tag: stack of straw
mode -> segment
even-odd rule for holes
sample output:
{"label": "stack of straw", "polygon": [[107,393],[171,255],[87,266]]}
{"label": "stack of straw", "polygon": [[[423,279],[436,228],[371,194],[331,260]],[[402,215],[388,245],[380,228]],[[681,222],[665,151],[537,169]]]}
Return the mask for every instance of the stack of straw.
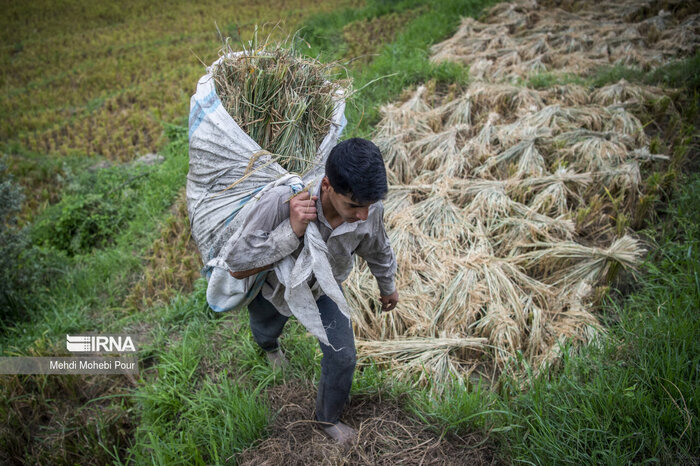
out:
{"label": "stack of straw", "polygon": [[289,47],[278,45],[268,46],[267,42],[259,47],[255,38],[248,49],[244,47],[242,52],[234,52],[227,39],[222,50],[223,59],[213,71],[217,92],[225,108],[244,131],[265,150],[276,155],[276,159],[287,171],[303,174],[308,170],[317,153],[318,147],[329,130],[334,109],[336,93],[346,84],[334,80],[333,65],[325,64],[302,56],[293,45]]}
{"label": "stack of straw", "polygon": [[524,0],[513,3],[501,3],[491,9],[484,23],[464,17],[461,27],[453,37],[434,46],[432,61],[460,61],[470,66],[470,74],[474,79],[509,80],[543,72],[585,74],[601,66],[620,65],[636,67],[646,70],[662,65],[674,58],[691,55],[697,51],[700,41],[700,16],[685,2],[674,0],[660,4],[651,0],[632,0],[597,2],[576,2],[576,12],[551,5],[540,6],[535,0]]}
{"label": "stack of straw", "polygon": [[[399,262],[397,285],[403,298],[393,313],[378,313],[377,293],[368,269],[360,260],[346,284],[346,294],[354,309],[359,348],[366,354],[393,359],[399,370],[440,378],[456,372],[465,375],[489,361],[495,369],[505,370],[519,355],[537,371],[557,358],[564,338],[590,343],[601,330],[592,311],[596,288],[615,268],[633,268],[644,251],[637,240],[621,232],[609,219],[610,212],[633,209],[641,181],[639,165],[666,157],[651,154],[640,121],[619,104],[628,93],[656,92],[622,82],[601,90],[573,106],[585,94],[575,86],[564,86],[555,92],[476,82],[460,98],[431,106],[426,101],[427,88],[420,86],[404,104],[385,106],[375,141],[384,153],[392,186],[385,204],[387,230]],[[428,345],[430,354],[418,350]]]}
{"label": "stack of straw", "polygon": [[[474,81],[462,95],[443,97],[423,85],[400,103],[386,105],[374,139],[384,154],[391,186],[385,203],[386,223],[398,262],[397,284],[402,300],[392,313],[381,313],[378,292],[366,265],[360,259],[346,283],[346,296],[357,312],[354,319],[360,353],[394,365],[406,375],[445,381],[453,375],[467,377],[474,371],[492,377],[504,370],[524,374],[523,364],[536,372],[559,359],[565,341],[590,344],[603,332],[593,311],[601,286],[620,269],[633,269],[644,252],[638,240],[628,234],[628,219],[632,217],[641,192],[641,165],[667,161],[667,156],[652,153],[643,125],[632,110],[643,108],[648,101],[668,100],[667,112],[677,113],[663,89],[633,85],[623,80],[592,92],[577,85],[557,86],[541,91],[498,82]],[[518,11],[500,4],[488,20],[494,24],[504,11]],[[502,26],[511,28],[513,19]]]}

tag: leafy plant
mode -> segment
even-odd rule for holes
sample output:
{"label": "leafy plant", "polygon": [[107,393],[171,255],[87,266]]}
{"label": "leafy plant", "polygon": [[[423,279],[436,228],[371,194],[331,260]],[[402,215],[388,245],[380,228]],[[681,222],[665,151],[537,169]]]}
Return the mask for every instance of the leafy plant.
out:
{"label": "leafy plant", "polygon": [[87,172],[77,177],[67,188],[66,193],[58,203],[48,208],[40,218],[33,232],[34,239],[37,243],[64,251],[70,255],[83,254],[93,249],[106,246],[117,232],[133,217],[133,209],[138,201],[139,186],[145,182],[149,172],[145,167],[114,167],[95,172]]}
{"label": "leafy plant", "polygon": [[36,288],[40,282],[46,283],[50,269],[54,269],[60,259],[60,255],[54,255],[33,245],[27,228],[19,228],[17,224],[17,216],[20,210],[24,197],[21,189],[7,171],[4,161],[0,159],[0,325],[4,326],[16,320],[31,307],[28,297],[29,291]]}

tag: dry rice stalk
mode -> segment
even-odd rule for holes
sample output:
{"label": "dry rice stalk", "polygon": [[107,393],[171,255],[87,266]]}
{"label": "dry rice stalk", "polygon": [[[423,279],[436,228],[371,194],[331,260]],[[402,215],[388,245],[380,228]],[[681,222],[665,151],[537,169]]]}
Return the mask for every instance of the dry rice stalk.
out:
{"label": "dry rice stalk", "polygon": [[389,223],[394,223],[388,233],[392,246],[395,251],[398,267],[402,269],[406,268],[410,269],[421,263],[422,253],[427,243],[426,237],[413,222],[415,221],[406,210],[403,213],[393,216]]}
{"label": "dry rice stalk", "polygon": [[460,153],[477,162],[480,162],[492,155],[492,144],[494,123],[501,118],[499,114],[495,113],[489,113],[486,121],[476,137],[469,139]]}
{"label": "dry rice stalk", "polygon": [[629,236],[625,236],[614,241],[612,245],[606,249],[585,246],[571,242],[543,243],[533,243],[528,245],[537,249],[512,258],[513,262],[522,266],[529,271],[536,270],[538,276],[548,277],[548,282],[554,286],[563,286],[567,288],[582,282],[595,283],[599,281],[612,263],[616,263],[627,269],[634,269],[645,250],[639,245],[639,241]]}
{"label": "dry rice stalk", "polygon": [[465,96],[471,103],[473,112],[478,114],[493,113],[498,113],[502,115],[506,115],[521,116],[538,111],[544,107],[543,100],[538,92],[527,88],[504,84],[492,84],[480,82],[475,82],[467,90]]}
{"label": "dry rice stalk", "polygon": [[430,113],[439,118],[441,128],[449,128],[458,125],[466,125],[467,129],[471,127],[473,123],[472,106],[471,97],[465,93],[430,110]]}
{"label": "dry rice stalk", "polygon": [[446,193],[434,192],[424,200],[415,204],[412,208],[413,216],[418,220],[419,228],[429,236],[439,241],[447,241],[449,246],[453,249],[456,249],[462,238],[467,233],[465,226],[464,214],[449,198],[445,196]]}
{"label": "dry rice stalk", "polygon": [[227,39],[221,51],[222,59],[212,70],[218,95],[224,107],[244,131],[264,149],[276,155],[278,162],[287,170],[303,174],[311,165],[321,142],[328,132],[338,93],[344,92],[340,84],[332,82],[334,65],[326,65],[314,60],[304,58],[293,47],[285,48],[280,45],[257,44],[257,38],[241,53],[235,53]]}
{"label": "dry rice stalk", "polygon": [[[564,184],[567,188],[567,194],[573,195],[592,182],[592,177],[590,173],[577,173],[570,169],[561,167],[556,170],[554,174],[540,177],[532,177],[509,184],[507,190],[512,195],[517,194],[523,196],[525,191],[540,191],[546,189],[553,184]],[[570,185],[576,189],[569,189]]]}
{"label": "dry rice stalk", "polygon": [[425,86],[420,86],[407,101],[398,107],[392,104],[380,108],[383,115],[383,123],[378,130],[374,140],[382,152],[389,169],[388,176],[391,183],[404,182],[410,182],[416,175],[415,162],[411,156],[409,145],[412,140],[431,131],[430,127],[425,119],[419,117],[429,110],[423,99],[426,90]]}
{"label": "dry rice stalk", "polygon": [[[576,173],[561,167],[554,174],[538,177],[532,177],[523,179],[491,180],[476,178],[463,179],[455,178],[443,178],[441,190],[448,192],[452,201],[459,205],[471,202],[476,195],[493,190],[506,192],[511,198],[525,197],[529,194],[535,194],[553,184],[562,183],[569,187],[568,192],[574,196],[586,186],[590,184],[593,178],[591,173]],[[402,203],[409,199],[411,192],[431,193],[435,188],[434,184],[405,184],[403,185],[390,185],[389,190],[390,194],[387,202],[392,202],[391,206],[399,205],[398,199],[402,199]]]}
{"label": "dry rice stalk", "polygon": [[566,160],[575,168],[582,171],[603,171],[608,170],[622,163],[626,159],[628,152],[627,148],[618,142],[617,138],[612,140],[596,137],[591,137],[575,143],[561,153],[565,155],[561,159]]}
{"label": "dry rice stalk", "polygon": [[467,330],[479,317],[481,303],[486,302],[486,289],[479,279],[477,270],[461,267],[453,276],[446,286],[441,284],[443,288],[437,308],[430,322],[430,330],[433,335],[443,328],[452,328],[461,334],[467,334]]}
{"label": "dry rice stalk", "polygon": [[[516,246],[522,241],[508,242],[518,238],[531,238],[538,235],[545,238],[572,238],[574,230],[574,223],[565,218],[553,218],[542,215],[526,205],[513,200],[507,195],[503,189],[491,188],[478,193],[467,207],[465,213],[467,221],[477,220],[483,224],[490,237],[494,238],[497,244],[504,242]],[[523,236],[517,236],[518,229],[527,235]],[[512,236],[502,236],[505,232]]]}
{"label": "dry rice stalk", "polygon": [[571,145],[583,141],[587,139],[594,138],[611,141],[623,146],[628,150],[632,149],[637,146],[634,138],[623,134],[612,132],[607,132],[593,131],[585,129],[578,129],[561,133],[555,136],[553,140],[555,144]]}
{"label": "dry rice stalk", "polygon": [[388,169],[387,176],[390,183],[394,184],[410,182],[415,176],[416,170],[414,167],[414,162],[411,157],[409,149],[405,141],[406,137],[402,132],[397,135],[377,137],[374,141],[382,153]]}
{"label": "dry rice stalk", "polygon": [[391,104],[384,106],[380,109],[385,122],[378,132],[377,136],[381,137],[387,134],[393,135],[400,131],[409,135],[427,133],[430,129],[425,120],[419,117],[429,111],[429,108],[423,97],[426,91],[426,86],[419,86],[408,100],[402,104],[398,106]]}
{"label": "dry rice stalk", "polygon": [[[573,240],[575,228],[574,223],[565,216],[554,219],[531,212],[529,217],[507,217],[489,224],[488,234],[493,243],[494,250],[499,257],[519,254],[522,248],[530,243],[542,241],[548,242]],[[538,216],[539,220],[530,217]],[[549,219],[543,222],[544,218]]]}
{"label": "dry rice stalk", "polygon": [[[412,158],[418,159],[417,167],[417,171],[424,170],[433,170],[444,167],[445,174],[452,176],[459,174],[464,173],[466,168],[458,156],[459,155],[458,142],[459,137],[467,132],[469,128],[467,125],[458,125],[439,133],[431,133],[414,142],[410,145]],[[416,154],[421,154],[420,158],[416,157]]]}
{"label": "dry rice stalk", "polygon": [[547,350],[548,342],[549,338],[547,326],[547,321],[544,310],[533,303],[530,298],[524,305],[524,312],[529,323],[529,332],[527,344],[527,348],[525,354],[528,359],[532,360],[536,358]]}
{"label": "dry rice stalk", "polygon": [[570,192],[564,182],[556,182],[551,184],[538,193],[532,200],[529,205],[533,209],[541,214],[549,216],[563,216],[570,211],[567,199],[569,196]]}
{"label": "dry rice stalk", "polygon": [[661,9],[658,16],[635,23],[629,22],[627,11],[638,11],[646,3],[633,0],[624,0],[620,2],[582,3],[574,13],[529,1],[499,4],[488,13],[483,23],[467,18],[463,19],[460,27],[453,37],[432,47],[432,60],[437,62],[447,60],[471,64],[470,73],[473,79],[496,81],[524,78],[533,73],[552,72],[587,74],[598,67],[618,64],[646,69],[662,65],[677,57],[692,55],[700,43],[700,14],[691,15],[681,23]]}
{"label": "dry rice stalk", "polygon": [[505,192],[503,188],[498,188],[495,187],[482,190],[476,194],[466,209],[467,217],[474,216],[487,222],[492,221],[509,216],[512,211],[512,206],[513,202]]}
{"label": "dry rice stalk", "polygon": [[484,351],[487,347],[487,339],[475,337],[442,337],[434,338],[415,338],[395,339],[379,341],[357,339],[356,345],[360,353],[367,354],[380,359],[390,359],[394,364],[396,369],[402,372],[412,372],[416,370],[421,372],[421,381],[425,379],[423,371],[427,370],[430,376],[434,377],[439,381],[445,382],[457,371],[450,359],[450,354],[460,351],[466,351],[477,354]]}
{"label": "dry rice stalk", "polygon": [[629,154],[629,157],[642,161],[666,161],[671,160],[669,156],[661,154],[651,154],[648,146],[644,146],[644,147],[632,150]]}
{"label": "dry rice stalk", "polygon": [[[514,174],[515,178],[523,178],[528,176],[541,176],[545,174],[546,168],[544,159],[536,147],[537,138],[532,138],[521,141],[495,157],[488,158],[485,163],[473,171],[477,175],[482,176],[493,168],[508,162],[515,161],[512,159],[517,159],[516,170]],[[506,174],[501,167],[499,179],[505,178]]]}
{"label": "dry rice stalk", "polygon": [[644,145],[646,142],[646,136],[643,130],[643,126],[637,117],[626,111],[623,107],[615,106],[607,107],[608,117],[605,122],[603,130],[620,134],[627,135],[633,138],[638,145]]}
{"label": "dry rice stalk", "polygon": [[503,365],[509,358],[514,356],[516,351],[521,345],[522,332],[520,327],[512,317],[510,313],[503,305],[498,302],[491,301],[487,306],[486,315],[476,323],[475,328],[479,334],[485,335],[488,339],[489,344],[497,349],[495,360],[498,365]]}
{"label": "dry rice stalk", "polygon": [[588,90],[581,86],[574,84],[569,84],[567,85],[557,85],[550,87],[543,92],[543,100],[553,104],[555,103],[563,106],[572,107],[586,105],[590,105],[590,99]]}
{"label": "dry rice stalk", "polygon": [[663,98],[665,95],[660,89],[649,86],[642,86],[628,83],[626,80],[622,79],[618,82],[598,89],[591,95],[591,100],[601,105],[608,106],[615,104],[634,102],[643,102],[647,100],[655,100]]}
{"label": "dry rice stalk", "polygon": [[[393,213],[396,213],[412,206],[413,204],[411,192],[410,190],[404,189],[390,189],[385,200],[382,201],[384,211],[388,213],[389,219]],[[389,185],[393,188],[395,185]]]}

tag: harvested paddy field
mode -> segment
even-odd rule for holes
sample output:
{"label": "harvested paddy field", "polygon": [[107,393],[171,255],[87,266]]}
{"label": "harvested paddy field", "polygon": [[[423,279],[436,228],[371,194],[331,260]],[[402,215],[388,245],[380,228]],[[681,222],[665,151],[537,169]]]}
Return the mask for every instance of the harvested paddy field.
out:
{"label": "harvested paddy field", "polygon": [[[470,66],[472,82],[463,89],[420,86],[406,92],[403,101],[384,106],[374,138],[386,157],[391,187],[385,206],[385,221],[399,263],[398,286],[403,298],[394,313],[381,313],[369,269],[359,261],[347,284],[349,298],[357,312],[355,323],[361,352],[410,375],[447,381],[456,373],[467,379],[474,372],[493,380],[503,371],[538,371],[560,358],[565,343],[588,344],[605,332],[596,315],[596,306],[620,271],[632,271],[645,254],[645,247],[632,232],[646,221],[653,193],[646,192],[644,173],[651,173],[670,161],[671,146],[662,154],[647,127],[650,121],[678,122],[681,118],[673,103],[677,90],[619,82],[598,88],[563,83],[537,91],[521,81],[540,71],[583,74],[602,64],[657,65],[697,50],[699,14],[681,8],[675,16],[663,10],[655,17],[646,2],[578,3],[576,14],[546,3],[519,2],[498,4],[478,22],[466,17],[455,36],[433,47],[432,60],[455,60]],[[658,29],[652,48],[647,48],[648,37],[640,35],[655,24]],[[611,50],[603,62],[592,42]],[[525,58],[548,64],[546,69],[528,65]],[[572,68],[568,63],[579,63],[583,68]]]}
{"label": "harvested paddy field", "polygon": [[[256,25],[284,23],[285,32],[280,28],[273,34],[276,39],[282,38],[309,15],[345,6],[351,3],[319,1],[244,2],[195,4],[172,2],[151,4],[135,1],[129,6],[104,5],[94,8],[86,2],[76,2],[65,11],[52,2],[33,2],[30,11],[18,4],[5,13],[3,21],[2,83],[7,92],[0,103],[0,110],[5,116],[0,127],[0,138],[21,144],[27,150],[61,155],[84,154],[122,161],[131,160],[141,154],[157,151],[163,145],[162,122],[182,122],[188,111],[187,106],[204,63],[211,63],[216,56],[220,35],[231,36],[236,40],[249,35]],[[41,37],[35,34],[36,29],[43,31]]]}

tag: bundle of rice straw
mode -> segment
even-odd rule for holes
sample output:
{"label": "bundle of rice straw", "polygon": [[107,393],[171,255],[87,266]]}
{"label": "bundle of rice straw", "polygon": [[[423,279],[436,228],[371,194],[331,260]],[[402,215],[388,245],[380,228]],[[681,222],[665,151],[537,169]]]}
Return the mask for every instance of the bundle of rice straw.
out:
{"label": "bundle of rice straw", "polygon": [[620,65],[640,68],[645,70],[668,63],[671,59],[694,54],[700,44],[700,14],[681,0],[670,0],[661,4],[652,0],[631,0],[592,2],[575,2],[575,11],[567,11],[567,2],[554,0],[541,2],[521,0],[513,3],[502,3],[493,7],[482,22],[464,17],[461,27],[453,37],[433,46],[433,61],[449,60],[469,64],[472,78],[492,80],[510,80],[544,72],[556,72],[586,74],[601,66]]}
{"label": "bundle of rice straw", "polygon": [[213,70],[217,93],[227,111],[245,132],[263,148],[276,156],[276,161],[288,171],[303,174],[309,169],[323,138],[328,132],[334,109],[334,96],[341,88],[347,91],[348,81],[334,80],[336,66],[302,56],[294,46],[294,39],[288,48],[282,44],[268,45],[267,41],[259,47],[256,34],[255,38],[240,52],[234,52],[228,38],[221,51],[223,59]]}
{"label": "bundle of rice straw", "polygon": [[376,292],[368,268],[360,260],[346,283],[346,295],[356,311],[354,319],[360,353],[391,363],[399,372],[418,376],[418,380],[446,380],[456,374],[463,377],[488,365],[494,372],[511,370],[518,353],[537,372],[560,356],[559,346],[567,338],[583,342],[593,341],[602,330],[592,310],[595,289],[613,270],[633,268],[644,250],[631,236],[619,236],[609,218],[613,198],[618,200],[616,209],[632,209],[640,183],[639,164],[664,158],[650,153],[640,121],[617,105],[618,100],[656,94],[656,90],[629,86],[624,93],[602,87],[586,105],[566,106],[580,90],[564,87],[556,93],[476,82],[455,99],[443,103],[437,95],[429,96],[435,106],[428,105],[425,87],[419,87],[405,103],[386,106],[374,140],[387,156],[388,175],[393,184],[385,203],[387,229],[398,260],[397,285],[403,299],[392,313],[377,313]]}
{"label": "bundle of rice straw", "polygon": [[[475,371],[490,378],[503,371],[524,375],[523,364],[538,372],[560,358],[565,341],[592,343],[604,332],[594,312],[601,292],[617,271],[633,269],[645,252],[640,242],[634,238],[626,220],[636,216],[643,183],[641,166],[670,159],[663,154],[652,154],[643,123],[645,109],[674,91],[620,81],[593,91],[574,84],[539,90],[502,82],[496,65],[507,67],[509,76],[522,76],[523,63],[542,53],[547,70],[572,72],[568,62],[554,60],[556,54],[596,54],[596,47],[576,28],[604,26],[604,44],[616,44],[612,54],[639,43],[634,32],[625,33],[625,23],[646,1],[627,1],[604,4],[605,18],[596,12],[600,4],[582,3],[577,13],[539,8],[533,0],[495,6],[483,25],[467,18],[455,36],[435,48],[434,58],[469,62],[473,71],[479,59],[500,59],[483,68],[488,70],[461,93],[442,96],[422,85],[406,96],[405,101],[386,105],[374,138],[386,159],[390,190],[385,203],[385,223],[398,260],[397,287],[402,298],[392,313],[379,313],[378,293],[367,267],[360,259],[346,283],[346,295],[356,311],[354,321],[359,352],[420,381],[446,381],[455,376],[465,378]],[[675,19],[660,13],[663,39],[675,26],[684,30],[698,15]],[[686,52],[663,42],[664,60]],[[664,117],[678,119],[676,108],[667,104]],[[528,37],[532,24],[541,26],[540,37]],[[518,51],[518,59],[504,52],[503,47]]]}

